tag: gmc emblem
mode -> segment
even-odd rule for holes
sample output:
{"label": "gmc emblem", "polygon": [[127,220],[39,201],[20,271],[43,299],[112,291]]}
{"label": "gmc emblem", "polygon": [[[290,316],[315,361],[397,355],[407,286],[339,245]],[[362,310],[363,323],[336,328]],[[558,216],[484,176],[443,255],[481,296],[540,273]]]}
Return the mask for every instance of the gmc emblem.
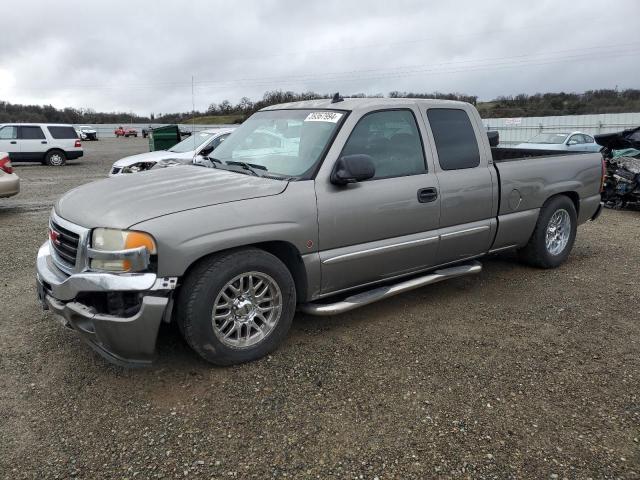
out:
{"label": "gmc emblem", "polygon": [[60,233],[50,229],[49,232],[49,236],[52,243],[59,246],[61,243],[59,239],[60,235]]}

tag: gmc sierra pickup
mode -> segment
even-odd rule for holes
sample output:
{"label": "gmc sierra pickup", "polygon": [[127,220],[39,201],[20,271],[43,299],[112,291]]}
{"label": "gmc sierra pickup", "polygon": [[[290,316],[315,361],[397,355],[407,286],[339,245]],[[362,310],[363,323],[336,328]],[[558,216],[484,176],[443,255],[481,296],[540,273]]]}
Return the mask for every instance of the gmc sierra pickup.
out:
{"label": "gmc sierra pickup", "polygon": [[404,99],[334,99],[270,106],[249,117],[203,164],[148,171],[134,176],[115,177],[76,188],[61,198],[51,212],[49,238],[39,250],[37,261],[38,294],[44,306],[57,314],[97,351],[116,363],[135,365],[150,363],[154,355],[157,333],[161,322],[177,322],[188,344],[203,358],[215,364],[225,365],[254,360],[273,350],[286,336],[296,310],[315,315],[335,315],[410,289],[482,270],[477,257],[513,248],[531,265],[549,269],[565,262],[575,241],[577,226],[599,215],[603,167],[600,153],[517,158],[517,150],[492,148],[477,111],[470,104],[447,101]]}

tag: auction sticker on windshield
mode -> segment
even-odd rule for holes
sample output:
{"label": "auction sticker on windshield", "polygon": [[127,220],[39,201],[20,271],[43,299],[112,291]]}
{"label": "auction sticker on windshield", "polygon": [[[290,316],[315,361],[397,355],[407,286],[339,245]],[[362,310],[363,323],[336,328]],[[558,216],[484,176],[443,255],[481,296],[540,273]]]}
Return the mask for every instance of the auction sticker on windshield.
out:
{"label": "auction sticker on windshield", "polygon": [[343,114],[336,112],[323,112],[317,111],[319,112],[312,112],[306,117],[305,121],[319,121],[324,122],[337,123]]}

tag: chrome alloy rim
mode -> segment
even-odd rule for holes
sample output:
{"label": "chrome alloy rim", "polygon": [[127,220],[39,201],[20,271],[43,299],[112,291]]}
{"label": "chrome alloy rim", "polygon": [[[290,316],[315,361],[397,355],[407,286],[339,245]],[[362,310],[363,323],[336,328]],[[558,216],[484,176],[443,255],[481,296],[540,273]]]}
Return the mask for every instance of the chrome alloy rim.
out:
{"label": "chrome alloy rim", "polygon": [[547,226],[546,233],[546,250],[552,255],[558,255],[563,252],[569,241],[571,230],[571,220],[568,212],[563,209],[558,209],[552,216]]}
{"label": "chrome alloy rim", "polygon": [[267,274],[255,271],[240,274],[229,281],[221,290],[215,300],[212,313],[213,332],[224,345],[235,348],[245,348],[253,346],[265,339],[273,330],[279,321],[282,311],[282,295],[278,284]]}
{"label": "chrome alloy rim", "polygon": [[60,154],[54,153],[49,158],[50,163],[53,165],[57,166],[62,164],[63,160],[62,156]]}

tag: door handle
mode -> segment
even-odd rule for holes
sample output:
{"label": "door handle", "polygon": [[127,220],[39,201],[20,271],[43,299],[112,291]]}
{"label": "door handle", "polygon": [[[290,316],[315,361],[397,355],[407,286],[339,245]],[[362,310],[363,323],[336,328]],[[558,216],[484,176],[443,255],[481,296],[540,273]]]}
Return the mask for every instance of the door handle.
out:
{"label": "door handle", "polygon": [[18,143],[14,140],[15,141],[11,141],[10,144],[16,144]]}
{"label": "door handle", "polygon": [[41,141],[41,144],[47,144],[47,141]]}
{"label": "door handle", "polygon": [[436,188],[425,188],[418,190],[417,195],[418,201],[421,203],[427,203],[432,202],[436,200],[438,195]]}

